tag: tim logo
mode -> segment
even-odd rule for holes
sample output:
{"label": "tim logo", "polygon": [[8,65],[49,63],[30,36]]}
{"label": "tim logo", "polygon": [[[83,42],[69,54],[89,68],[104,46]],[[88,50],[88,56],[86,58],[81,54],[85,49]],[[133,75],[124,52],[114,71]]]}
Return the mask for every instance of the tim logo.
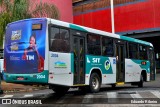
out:
{"label": "tim logo", "polygon": [[34,60],[34,55],[26,55],[26,60]]}

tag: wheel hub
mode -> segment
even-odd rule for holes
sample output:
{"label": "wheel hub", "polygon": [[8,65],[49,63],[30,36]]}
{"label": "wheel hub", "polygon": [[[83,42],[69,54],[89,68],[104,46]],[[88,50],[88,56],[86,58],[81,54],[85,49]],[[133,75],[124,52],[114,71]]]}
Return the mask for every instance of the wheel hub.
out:
{"label": "wheel hub", "polygon": [[95,90],[98,89],[99,85],[99,83],[98,78],[94,77],[92,81],[92,86]]}

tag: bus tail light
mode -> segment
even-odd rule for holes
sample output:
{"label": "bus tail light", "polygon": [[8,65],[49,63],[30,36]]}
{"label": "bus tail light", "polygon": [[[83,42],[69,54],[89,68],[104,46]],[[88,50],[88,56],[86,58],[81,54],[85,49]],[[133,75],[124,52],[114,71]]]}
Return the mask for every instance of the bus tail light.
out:
{"label": "bus tail light", "polygon": [[44,69],[44,60],[40,55],[39,60],[38,64],[39,62],[38,67],[38,72],[42,72]]}
{"label": "bus tail light", "polygon": [[144,61],[141,62],[142,65],[146,65],[146,62]]}
{"label": "bus tail light", "polygon": [[6,59],[4,57],[4,65],[3,63],[4,72],[6,72]]}

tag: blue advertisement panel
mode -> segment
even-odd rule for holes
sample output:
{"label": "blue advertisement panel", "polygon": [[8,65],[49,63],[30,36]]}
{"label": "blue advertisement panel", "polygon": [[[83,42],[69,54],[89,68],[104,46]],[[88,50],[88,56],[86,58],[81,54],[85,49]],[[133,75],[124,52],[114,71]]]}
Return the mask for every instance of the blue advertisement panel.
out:
{"label": "blue advertisement panel", "polygon": [[45,46],[46,28],[47,20],[44,18],[40,18],[38,19],[29,19],[16,22],[9,24],[7,27],[5,38],[4,57],[6,65],[6,73],[21,74],[25,74],[38,73],[43,71],[44,69],[45,51]]}

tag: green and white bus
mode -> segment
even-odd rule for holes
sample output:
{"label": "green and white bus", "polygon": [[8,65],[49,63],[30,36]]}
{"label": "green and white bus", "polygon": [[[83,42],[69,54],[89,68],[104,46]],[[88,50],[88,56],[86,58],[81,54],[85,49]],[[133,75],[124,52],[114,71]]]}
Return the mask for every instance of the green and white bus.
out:
{"label": "green and white bus", "polygon": [[156,72],[155,68],[154,49],[151,43],[136,39],[115,34],[82,26],[52,19],[48,18],[32,18],[18,21],[8,24],[6,30],[4,52],[4,74],[6,82],[28,84],[28,83],[37,84],[48,84],[55,92],[59,93],[66,92],[71,87],[79,87],[82,89],[87,87],[91,92],[98,92],[102,84],[106,84],[114,86],[121,84],[130,83],[139,87],[143,87],[143,81],[147,82],[155,79]]}

